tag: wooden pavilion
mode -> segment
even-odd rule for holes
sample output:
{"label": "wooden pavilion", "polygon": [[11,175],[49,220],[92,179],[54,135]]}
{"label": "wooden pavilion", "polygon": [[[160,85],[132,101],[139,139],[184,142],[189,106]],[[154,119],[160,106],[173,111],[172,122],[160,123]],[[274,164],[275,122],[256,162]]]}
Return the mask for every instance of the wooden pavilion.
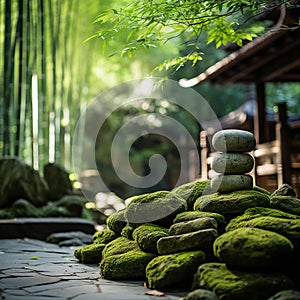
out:
{"label": "wooden pavilion", "polygon": [[[256,93],[254,107],[255,111],[252,126],[245,122],[234,122],[236,112],[228,116],[223,128],[239,128],[253,131],[256,137],[257,143],[256,151],[252,152],[255,159],[255,179],[257,184],[271,191],[284,183],[292,185],[300,196],[300,120],[293,120],[287,116],[285,103],[278,104],[278,111],[275,122],[268,122],[265,94],[265,84],[269,82],[300,82],[300,48],[299,9],[286,10],[282,5],[278,22],[267,33],[242,47],[194,78],[188,80],[184,79],[180,80],[180,85],[184,87],[191,87],[207,81],[211,83],[224,85],[237,83],[254,84]],[[209,131],[201,132],[200,143],[202,150],[201,157],[201,178],[208,177],[210,158],[215,150],[210,148],[210,139],[214,131],[212,126]]]}

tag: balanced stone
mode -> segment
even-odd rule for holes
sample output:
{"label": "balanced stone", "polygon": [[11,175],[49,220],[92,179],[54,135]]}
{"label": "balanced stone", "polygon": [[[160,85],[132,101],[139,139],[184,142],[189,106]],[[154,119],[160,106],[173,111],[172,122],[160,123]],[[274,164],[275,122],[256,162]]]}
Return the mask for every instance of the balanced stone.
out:
{"label": "balanced stone", "polygon": [[213,246],[215,256],[221,261],[232,267],[236,268],[240,270],[261,271],[276,270],[280,269],[290,262],[293,254],[293,246],[289,239],[277,233],[257,228],[240,228],[223,234],[216,239]]}
{"label": "balanced stone", "polygon": [[211,251],[214,240],[218,236],[218,232],[214,229],[204,229],[195,232],[178,235],[160,238],[157,243],[157,247],[159,255],[170,254],[185,251],[195,250],[206,251]]}
{"label": "balanced stone", "polygon": [[213,136],[212,141],[212,145],[217,151],[224,152],[249,152],[253,150],[255,148],[256,142],[254,135],[250,132],[242,130],[230,129],[226,129],[228,130],[223,130],[218,132]]}
{"label": "balanced stone", "polygon": [[251,171],[254,165],[254,161],[253,157],[249,154],[245,153],[246,154],[238,153],[220,153],[213,157],[212,165],[211,166],[213,170],[219,173],[230,174],[242,174],[247,173]]}
{"label": "balanced stone", "polygon": [[211,180],[211,187],[213,191],[224,192],[229,192],[237,190],[249,190],[253,188],[253,178],[249,175],[233,174],[231,175],[218,175],[214,176]]}

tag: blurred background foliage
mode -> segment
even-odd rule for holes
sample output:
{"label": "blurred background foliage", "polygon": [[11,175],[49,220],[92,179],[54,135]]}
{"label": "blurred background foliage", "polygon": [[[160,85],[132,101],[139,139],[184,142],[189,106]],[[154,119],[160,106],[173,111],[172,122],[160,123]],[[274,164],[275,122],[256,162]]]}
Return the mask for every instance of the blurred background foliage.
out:
{"label": "blurred background foliage", "polygon": [[[124,28],[119,37],[101,38],[98,31],[110,33],[113,29],[111,21],[99,23],[99,16],[103,19],[103,12],[112,12],[128,5],[128,0],[0,0],[0,49],[2,54],[0,59],[0,152],[2,156],[19,156],[39,171],[48,162],[56,162],[72,173],[72,142],[76,123],[91,101],[102,91],[129,80],[145,78],[151,74],[176,80],[195,76],[228,54],[222,47],[216,48],[216,41],[207,44],[206,39],[199,38],[195,41],[188,34],[175,37],[157,47],[144,45],[137,51],[121,51],[128,42],[128,36],[132,28]],[[192,135],[198,145],[199,125],[187,112],[173,105],[154,100],[144,106],[139,103],[116,110],[105,122],[101,130],[102,142],[96,145],[96,161],[108,187],[123,198],[142,191],[123,184],[115,174],[109,159],[112,139],[120,127],[133,116],[155,112],[178,120]],[[168,189],[173,188],[180,169],[177,147],[162,136],[146,134],[135,141],[130,152],[133,169],[139,174],[147,174],[148,159],[155,153],[160,153],[166,158],[170,168],[161,183],[152,189]],[[249,87],[241,85],[224,87],[212,86],[204,84],[195,88],[208,102],[219,118],[237,108],[247,100]],[[268,106],[273,107],[276,102],[287,101],[290,113],[299,113],[300,92],[299,85],[291,84],[267,84]],[[166,69],[160,64],[170,61],[175,57],[185,56],[196,51],[201,56],[194,61],[188,60],[185,65],[171,65]],[[263,22],[244,23],[252,26],[252,31],[261,35],[270,24]],[[104,101],[103,106],[99,108],[99,114],[112,104]],[[155,120],[148,119],[150,125],[155,127]]]}

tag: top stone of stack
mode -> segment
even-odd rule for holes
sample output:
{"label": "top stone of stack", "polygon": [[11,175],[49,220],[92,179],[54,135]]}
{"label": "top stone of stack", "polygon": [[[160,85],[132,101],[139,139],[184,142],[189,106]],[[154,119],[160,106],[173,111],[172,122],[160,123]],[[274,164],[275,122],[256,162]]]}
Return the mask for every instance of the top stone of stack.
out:
{"label": "top stone of stack", "polygon": [[233,129],[226,129],[228,130],[223,130],[216,133],[215,134],[212,139],[212,145],[215,149],[216,151],[225,152],[238,152],[240,153],[253,151],[256,145],[256,141],[254,135],[250,132],[241,130]]}

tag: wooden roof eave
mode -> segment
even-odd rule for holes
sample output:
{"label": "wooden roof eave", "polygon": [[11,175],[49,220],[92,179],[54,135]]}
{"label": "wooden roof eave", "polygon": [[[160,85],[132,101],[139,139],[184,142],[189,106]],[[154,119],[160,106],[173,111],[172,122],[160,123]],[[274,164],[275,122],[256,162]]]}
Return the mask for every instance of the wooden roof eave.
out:
{"label": "wooden roof eave", "polygon": [[[266,34],[257,38],[210,67],[206,71],[191,79],[180,79],[179,84],[183,87],[192,87],[200,83],[207,81],[224,85],[229,83],[238,82],[293,81],[299,81],[300,72],[294,68],[300,66],[300,56],[298,55],[300,44],[300,37],[299,30],[292,31],[287,29],[283,29],[282,25],[289,22],[288,18],[286,14],[285,8],[282,8],[280,18],[276,25]],[[280,46],[283,39],[285,47]],[[289,72],[296,70],[295,74]],[[282,62],[277,62],[279,57]],[[290,54],[293,53],[293,61]],[[274,65],[274,59],[276,62]]]}

